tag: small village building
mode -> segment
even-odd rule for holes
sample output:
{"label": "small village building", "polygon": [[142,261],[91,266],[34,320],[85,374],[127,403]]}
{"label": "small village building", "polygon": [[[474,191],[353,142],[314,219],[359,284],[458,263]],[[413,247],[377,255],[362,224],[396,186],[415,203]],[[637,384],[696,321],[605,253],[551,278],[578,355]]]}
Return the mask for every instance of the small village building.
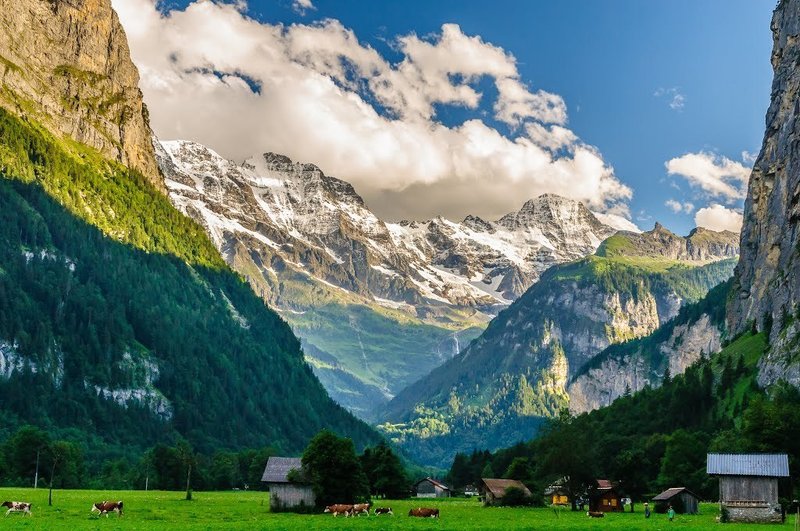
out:
{"label": "small village building", "polygon": [[285,511],[311,509],[315,504],[315,497],[311,485],[300,481],[289,481],[289,472],[296,469],[299,473],[302,469],[301,458],[270,457],[265,468],[261,481],[265,483],[269,489],[271,511]]}
{"label": "small village building", "polygon": [[707,454],[707,474],[719,478],[719,500],[723,518],[730,522],[782,522],[782,511],[778,498],[778,479],[789,477],[788,454]]}
{"label": "small village building", "polygon": [[479,496],[479,492],[478,488],[471,484],[464,487],[464,495],[468,497],[470,497]]}
{"label": "small village building", "polygon": [[670,505],[677,513],[684,514],[698,514],[699,497],[685,487],[674,487],[666,490],[654,497],[652,501],[654,502],[656,512],[662,513],[667,512]]}
{"label": "small village building", "polygon": [[590,510],[597,512],[624,512],[624,505],[619,490],[610,480],[604,479],[597,479],[594,486],[590,491],[589,496]]}
{"label": "small village building", "polygon": [[502,498],[505,496],[507,489],[512,488],[520,489],[526,497],[532,497],[532,493],[521,481],[510,479],[502,479],[482,478],[481,491],[482,498],[485,505],[496,505],[502,503]]}
{"label": "small village building", "polygon": [[544,492],[545,496],[552,505],[561,505],[565,506],[570,504],[570,499],[567,490],[561,485],[554,484],[546,488]]}
{"label": "small village building", "polygon": [[416,482],[415,487],[416,497],[421,498],[435,498],[450,497],[451,495],[451,489],[437,480],[428,477]]}

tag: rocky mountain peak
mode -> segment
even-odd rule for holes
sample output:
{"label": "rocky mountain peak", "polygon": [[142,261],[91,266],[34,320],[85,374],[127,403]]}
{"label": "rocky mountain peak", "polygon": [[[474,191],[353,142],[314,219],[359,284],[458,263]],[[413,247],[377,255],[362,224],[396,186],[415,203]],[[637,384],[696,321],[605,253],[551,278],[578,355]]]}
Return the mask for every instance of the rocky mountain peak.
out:
{"label": "rocky mountain peak", "polygon": [[109,0],[58,1],[26,0],[0,0],[0,65],[5,65],[0,70],[0,103],[13,112],[41,123],[50,130],[97,149],[106,156],[138,170],[160,188],[164,188],[152,145],[147,113],[138,85],[139,74],[131,59],[125,33]]}

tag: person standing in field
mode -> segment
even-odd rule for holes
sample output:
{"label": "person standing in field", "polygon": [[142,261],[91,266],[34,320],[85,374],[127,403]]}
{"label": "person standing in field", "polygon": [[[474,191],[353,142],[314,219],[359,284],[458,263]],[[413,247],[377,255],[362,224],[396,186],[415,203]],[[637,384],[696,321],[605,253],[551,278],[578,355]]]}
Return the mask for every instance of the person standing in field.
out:
{"label": "person standing in field", "polygon": [[651,513],[649,505],[646,501],[644,504],[644,514],[646,519],[650,518]]}
{"label": "person standing in field", "polygon": [[667,512],[669,519],[670,522],[673,521],[675,515],[675,511],[673,507],[670,504]]}

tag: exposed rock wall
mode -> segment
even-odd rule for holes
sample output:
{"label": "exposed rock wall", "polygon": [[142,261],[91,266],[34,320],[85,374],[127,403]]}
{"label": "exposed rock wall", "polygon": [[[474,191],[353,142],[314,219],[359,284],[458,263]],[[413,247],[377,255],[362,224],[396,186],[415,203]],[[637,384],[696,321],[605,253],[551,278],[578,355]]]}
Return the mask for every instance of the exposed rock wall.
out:
{"label": "exposed rock wall", "polygon": [[139,74],[131,59],[125,34],[109,0],[0,0],[0,104],[21,116],[29,116],[47,127],[79,142],[96,148],[107,156],[140,171],[159,187],[163,185],[154,156],[147,114],[138,85]]}

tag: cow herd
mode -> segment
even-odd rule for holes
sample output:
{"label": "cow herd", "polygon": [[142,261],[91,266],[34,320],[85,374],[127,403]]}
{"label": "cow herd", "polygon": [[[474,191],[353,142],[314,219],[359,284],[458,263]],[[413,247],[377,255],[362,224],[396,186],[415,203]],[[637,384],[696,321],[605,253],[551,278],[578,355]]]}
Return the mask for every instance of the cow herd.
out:
{"label": "cow herd", "polygon": [[[123,513],[123,501],[103,501],[92,504],[91,513],[97,512],[99,517],[105,514],[108,518],[109,513],[116,512],[121,517]],[[32,504],[28,502],[10,501],[5,501],[0,506],[8,509],[5,515],[7,517],[13,512],[21,512],[23,515],[32,516],[33,514],[31,510]]]}
{"label": "cow herd", "polygon": [[[369,516],[370,512],[371,503],[365,503],[361,504],[334,504],[325,507],[324,512],[332,514],[335,517],[341,514],[347,517],[354,516],[359,516],[362,514]],[[439,508],[426,508],[420,507],[411,509],[408,514],[409,517],[439,518]],[[391,507],[376,507],[372,513],[377,516],[384,515],[394,515]]]}

